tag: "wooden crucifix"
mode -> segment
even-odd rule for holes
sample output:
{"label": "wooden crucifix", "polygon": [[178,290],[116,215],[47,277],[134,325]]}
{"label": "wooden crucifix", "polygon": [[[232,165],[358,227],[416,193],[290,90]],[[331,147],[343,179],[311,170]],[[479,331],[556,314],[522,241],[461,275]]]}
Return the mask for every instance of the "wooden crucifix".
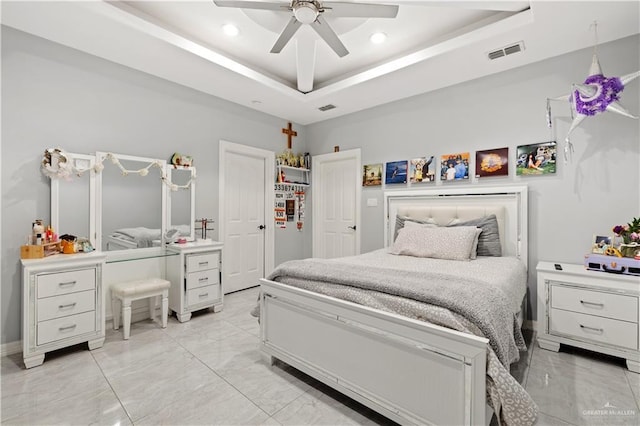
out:
{"label": "wooden crucifix", "polygon": [[292,124],[290,121],[287,128],[282,128],[282,133],[287,135],[287,149],[291,150],[292,146],[292,137],[293,137],[297,136],[297,132],[292,129]]}

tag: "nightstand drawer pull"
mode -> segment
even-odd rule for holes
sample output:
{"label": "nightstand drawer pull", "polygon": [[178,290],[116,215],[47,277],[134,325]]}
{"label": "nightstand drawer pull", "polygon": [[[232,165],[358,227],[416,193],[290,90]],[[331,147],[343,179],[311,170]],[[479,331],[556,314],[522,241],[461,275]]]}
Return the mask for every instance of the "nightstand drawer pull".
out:
{"label": "nightstand drawer pull", "polygon": [[208,266],[208,263],[210,262],[206,261],[204,262],[199,262],[198,265],[199,267],[203,267]]}
{"label": "nightstand drawer pull", "polygon": [[207,293],[203,293],[199,294],[200,299],[201,298],[206,297],[208,297],[208,293],[209,295],[208,291]]}
{"label": "nightstand drawer pull", "polygon": [[582,300],[580,300],[580,302],[581,304],[597,306],[602,307],[604,307],[604,303],[591,302]]}
{"label": "nightstand drawer pull", "polygon": [[603,333],[605,331],[601,328],[596,328],[583,325],[584,324],[579,324],[582,329],[587,330],[591,330],[599,333]]}
{"label": "nightstand drawer pull", "polygon": [[75,285],[77,282],[75,279],[74,281],[62,282],[61,282],[58,284],[60,287],[69,286]]}
{"label": "nightstand drawer pull", "polygon": [[77,303],[75,302],[71,303],[62,305],[59,305],[59,309],[66,309],[75,307]]}
{"label": "nightstand drawer pull", "polygon": [[199,278],[198,281],[199,282],[206,282],[208,281],[208,277],[201,277],[203,278]]}
{"label": "nightstand drawer pull", "polygon": [[64,331],[71,330],[75,329],[77,325],[75,324],[71,325],[62,327],[59,327],[59,331]]}

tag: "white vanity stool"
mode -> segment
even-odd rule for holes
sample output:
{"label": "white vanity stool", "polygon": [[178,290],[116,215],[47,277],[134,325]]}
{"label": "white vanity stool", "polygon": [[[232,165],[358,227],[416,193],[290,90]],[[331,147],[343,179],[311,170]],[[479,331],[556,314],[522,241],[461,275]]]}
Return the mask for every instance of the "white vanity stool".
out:
{"label": "white vanity stool", "polygon": [[119,322],[120,310],[117,303],[122,305],[122,312],[124,331],[124,340],[129,339],[130,334],[131,314],[131,305],[132,301],[146,298],[153,298],[150,301],[150,316],[153,321],[155,314],[155,309],[157,298],[161,296],[161,312],[162,328],[166,328],[167,324],[168,308],[168,296],[170,285],[170,281],[158,278],[149,278],[140,280],[116,283],[111,286],[113,321],[113,326],[116,331],[119,327]]}

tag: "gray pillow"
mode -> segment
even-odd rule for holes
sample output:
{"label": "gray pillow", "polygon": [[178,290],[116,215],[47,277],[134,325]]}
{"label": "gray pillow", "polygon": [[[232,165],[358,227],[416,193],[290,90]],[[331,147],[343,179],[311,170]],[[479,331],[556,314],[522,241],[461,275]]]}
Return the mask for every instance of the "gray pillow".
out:
{"label": "gray pillow", "polygon": [[500,240],[498,222],[495,214],[492,215],[453,224],[448,226],[475,226],[482,229],[478,242],[477,251],[477,256],[487,256],[502,257],[502,250]]}

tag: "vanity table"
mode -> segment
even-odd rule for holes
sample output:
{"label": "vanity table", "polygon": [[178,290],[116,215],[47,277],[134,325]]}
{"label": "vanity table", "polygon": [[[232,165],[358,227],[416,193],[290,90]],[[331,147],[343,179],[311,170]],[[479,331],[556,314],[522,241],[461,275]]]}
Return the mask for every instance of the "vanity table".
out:
{"label": "vanity table", "polygon": [[222,252],[223,244],[216,241],[205,240],[181,244],[170,244],[166,250],[177,252],[178,256],[167,259],[167,278],[172,284],[169,291],[169,310],[175,312],[177,319],[181,322],[189,321],[193,312],[201,309],[212,308],[215,313],[223,309],[223,291],[221,279]]}
{"label": "vanity table", "polygon": [[104,322],[105,310],[102,293],[102,270],[106,257],[103,253],[95,252],[86,254],[56,255],[41,259],[22,259],[23,295],[23,357],[26,369],[41,365],[44,361],[45,353],[87,341],[90,350],[101,347],[105,339],[105,329]]}

